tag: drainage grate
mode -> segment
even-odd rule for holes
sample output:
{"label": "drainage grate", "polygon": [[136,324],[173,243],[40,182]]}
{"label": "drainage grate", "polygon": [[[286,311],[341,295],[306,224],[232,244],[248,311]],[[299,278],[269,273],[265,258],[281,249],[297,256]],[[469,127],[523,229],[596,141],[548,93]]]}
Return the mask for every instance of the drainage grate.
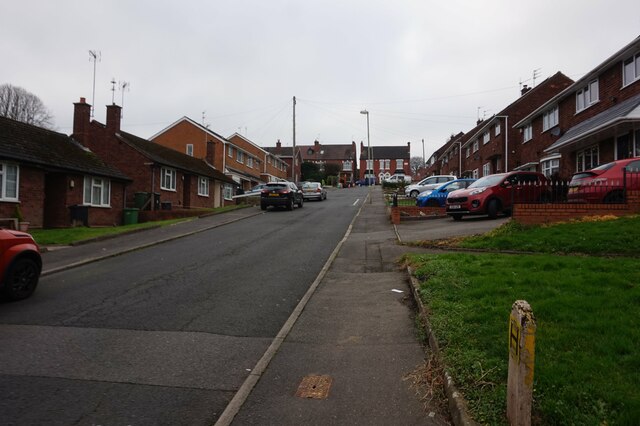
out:
{"label": "drainage grate", "polygon": [[332,381],[331,377],[327,375],[311,375],[303,378],[302,382],[300,384],[296,393],[296,397],[302,398],[325,399],[327,398]]}

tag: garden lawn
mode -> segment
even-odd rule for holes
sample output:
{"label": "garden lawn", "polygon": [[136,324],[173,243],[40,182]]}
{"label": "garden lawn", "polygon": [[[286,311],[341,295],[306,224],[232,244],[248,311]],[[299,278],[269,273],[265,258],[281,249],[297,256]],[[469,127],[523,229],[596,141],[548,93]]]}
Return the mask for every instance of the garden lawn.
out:
{"label": "garden lawn", "polygon": [[640,317],[640,272],[637,259],[559,256],[555,255],[458,254],[437,255],[408,255],[405,260],[414,267],[416,276],[421,280],[421,298],[428,308],[431,324],[439,342],[445,364],[468,403],[472,417],[484,424],[506,424],[506,389],[508,365],[508,318],[514,301],[524,299],[530,303],[537,321],[535,358],[533,424],[640,424],[640,350],[640,329],[637,322]]}

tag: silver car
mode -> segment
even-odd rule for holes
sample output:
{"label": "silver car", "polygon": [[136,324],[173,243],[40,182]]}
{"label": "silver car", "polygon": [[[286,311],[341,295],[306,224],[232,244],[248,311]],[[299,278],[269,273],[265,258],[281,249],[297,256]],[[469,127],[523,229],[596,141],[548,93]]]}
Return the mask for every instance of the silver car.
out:
{"label": "silver car", "polygon": [[303,196],[305,200],[309,200],[313,199],[321,201],[327,199],[327,192],[325,188],[318,182],[304,182],[302,185]]}
{"label": "silver car", "polygon": [[416,198],[420,193],[425,191],[434,189],[439,186],[447,182],[457,179],[457,177],[452,175],[436,175],[432,176],[429,176],[417,183],[409,185],[405,188],[405,195]]}

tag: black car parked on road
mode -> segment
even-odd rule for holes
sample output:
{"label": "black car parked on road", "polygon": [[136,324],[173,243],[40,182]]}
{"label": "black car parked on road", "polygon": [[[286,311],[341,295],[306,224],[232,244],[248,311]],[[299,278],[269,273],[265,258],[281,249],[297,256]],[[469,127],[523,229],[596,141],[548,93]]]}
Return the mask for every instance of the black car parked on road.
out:
{"label": "black car parked on road", "polygon": [[301,208],[303,207],[303,192],[292,182],[280,181],[282,182],[271,182],[265,185],[261,192],[261,209],[266,210],[268,206],[280,207],[284,207],[288,210],[293,210],[295,205]]}

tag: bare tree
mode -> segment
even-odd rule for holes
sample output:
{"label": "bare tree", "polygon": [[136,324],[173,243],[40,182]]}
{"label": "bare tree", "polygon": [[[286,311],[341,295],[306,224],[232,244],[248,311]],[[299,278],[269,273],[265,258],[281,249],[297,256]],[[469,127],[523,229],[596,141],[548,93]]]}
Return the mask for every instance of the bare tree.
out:
{"label": "bare tree", "polygon": [[53,117],[49,111],[37,96],[20,87],[9,85],[11,84],[4,84],[0,86],[0,116],[5,117],[40,127],[53,128]]}
{"label": "bare tree", "polygon": [[418,172],[418,170],[424,166],[423,158],[418,156],[415,156],[410,158],[410,168],[412,172],[413,176],[414,175]]}

